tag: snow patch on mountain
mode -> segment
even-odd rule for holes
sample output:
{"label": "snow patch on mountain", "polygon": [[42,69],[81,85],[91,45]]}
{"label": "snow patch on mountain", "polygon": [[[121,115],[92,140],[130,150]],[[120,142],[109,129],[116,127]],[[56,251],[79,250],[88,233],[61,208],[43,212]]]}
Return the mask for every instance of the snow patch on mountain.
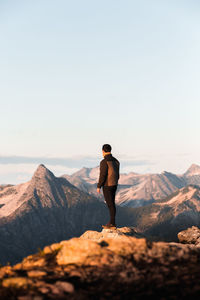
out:
{"label": "snow patch on mountain", "polygon": [[28,188],[30,182],[26,182],[28,183],[21,184],[16,186],[6,187],[2,190],[0,192],[0,217],[5,217],[10,215],[11,214],[18,208],[23,204],[24,200],[23,196],[27,189],[27,186]]}

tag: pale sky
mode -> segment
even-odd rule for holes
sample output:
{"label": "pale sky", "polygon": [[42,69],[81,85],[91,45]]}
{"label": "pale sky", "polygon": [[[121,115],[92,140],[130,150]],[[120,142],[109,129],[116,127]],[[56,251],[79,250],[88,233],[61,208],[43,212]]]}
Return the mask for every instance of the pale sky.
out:
{"label": "pale sky", "polygon": [[49,1],[51,0],[0,0],[0,183],[18,183],[29,179],[39,163],[44,163],[58,176],[66,173],[70,174],[82,167],[96,167],[101,159],[101,148],[103,143],[110,143],[113,148],[113,153],[121,162],[121,172],[151,173],[166,171],[182,174],[193,163],[200,164],[200,143],[199,139],[200,123],[200,2],[196,0],[122,0],[76,0],[72,1],[64,0]]}

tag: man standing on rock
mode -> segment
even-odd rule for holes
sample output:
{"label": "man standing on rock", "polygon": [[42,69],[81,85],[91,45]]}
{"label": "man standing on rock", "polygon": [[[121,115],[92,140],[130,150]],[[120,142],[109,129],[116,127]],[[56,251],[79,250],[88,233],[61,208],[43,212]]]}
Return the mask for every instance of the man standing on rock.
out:
{"label": "man standing on rock", "polygon": [[115,196],[118,184],[119,176],[119,170],[120,164],[118,160],[114,157],[113,157],[111,153],[112,147],[108,144],[104,144],[102,148],[102,151],[104,159],[100,162],[100,171],[99,180],[97,186],[97,192],[100,193],[101,186],[103,189],[103,194],[109,210],[110,216],[110,220],[106,225],[102,225],[103,228],[116,228],[115,218],[116,212],[115,200]]}

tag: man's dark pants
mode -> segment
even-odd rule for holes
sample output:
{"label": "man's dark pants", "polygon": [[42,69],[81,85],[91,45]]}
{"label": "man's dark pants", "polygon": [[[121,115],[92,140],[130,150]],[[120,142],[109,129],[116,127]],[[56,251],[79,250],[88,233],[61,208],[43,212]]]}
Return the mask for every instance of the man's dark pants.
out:
{"label": "man's dark pants", "polygon": [[116,184],[115,186],[103,186],[103,192],[105,200],[109,209],[110,217],[110,223],[114,225],[115,225],[116,206],[115,205],[115,196],[117,188]]}

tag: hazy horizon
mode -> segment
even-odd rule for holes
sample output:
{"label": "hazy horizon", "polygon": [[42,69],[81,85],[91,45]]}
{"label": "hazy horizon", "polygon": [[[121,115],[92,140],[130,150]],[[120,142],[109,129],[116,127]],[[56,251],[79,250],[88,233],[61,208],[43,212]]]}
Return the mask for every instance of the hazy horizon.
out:
{"label": "hazy horizon", "polygon": [[[99,167],[99,159],[94,157],[93,158],[85,157],[86,158],[80,157],[79,159],[74,157],[68,158],[59,158],[23,157],[4,157],[4,158],[0,156],[0,164],[4,166],[3,171],[1,167],[0,174],[0,184],[19,184],[30,180],[39,165],[42,164],[55,174],[54,175],[58,177],[64,175],[70,175],[78,171],[83,168],[92,168]],[[146,161],[126,161],[128,160],[120,160],[121,165],[120,169],[120,173],[130,173],[132,172],[140,174],[146,174],[161,173],[165,171],[179,175],[181,175],[187,171],[192,165],[188,165],[185,169],[180,172],[174,172],[171,170],[167,169],[159,171],[150,172],[140,171],[143,164],[145,171]],[[8,163],[11,159],[12,163]],[[132,165],[132,167],[129,166]]]}

